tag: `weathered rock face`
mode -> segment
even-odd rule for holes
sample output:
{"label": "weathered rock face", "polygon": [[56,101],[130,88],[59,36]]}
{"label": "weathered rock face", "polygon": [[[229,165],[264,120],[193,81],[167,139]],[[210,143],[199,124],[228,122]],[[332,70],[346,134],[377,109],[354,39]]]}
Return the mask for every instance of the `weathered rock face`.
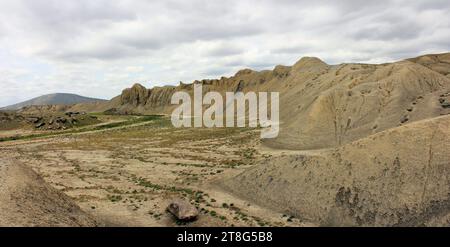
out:
{"label": "weathered rock face", "polygon": [[124,90],[120,96],[119,104],[114,106],[114,112],[121,113],[144,113],[152,112],[167,113],[172,109],[171,100],[172,94],[178,91],[183,91],[188,92],[191,96],[193,93],[193,84],[202,84],[204,93],[211,91],[216,91],[221,93],[230,92],[266,91],[276,91],[283,90],[284,80],[288,80],[292,73],[303,73],[309,70],[320,72],[328,67],[325,63],[317,58],[303,58],[292,67],[277,65],[273,71],[262,71],[260,72],[249,69],[244,69],[239,71],[233,76],[229,78],[225,77],[218,79],[211,79],[197,80],[190,84],[185,84],[181,82],[178,86],[174,86],[156,87],[149,90],[140,84],[136,84],[132,87]]}
{"label": "weathered rock face", "polygon": [[120,103],[123,105],[126,104],[130,104],[136,107],[141,104],[145,105],[149,96],[149,91],[145,87],[140,84],[136,84],[131,88],[127,89],[123,90],[123,91],[120,98],[121,99]]}
{"label": "weathered rock face", "polygon": [[165,110],[157,107],[169,107],[172,95],[175,91],[175,87],[157,87],[150,89],[146,88],[140,84],[136,84],[131,88],[125,89],[120,96],[119,105],[115,106],[115,112],[124,114],[135,113],[144,113],[147,111],[154,111],[154,110],[163,112]]}
{"label": "weathered rock face", "polygon": [[196,207],[184,200],[178,199],[177,199],[172,200],[172,201],[167,208],[168,211],[175,216],[178,220],[185,221],[191,221],[195,220],[198,216],[199,213]]}
{"label": "weathered rock face", "polygon": [[43,119],[40,117],[30,117],[25,120],[29,123],[35,123],[35,124],[41,121]]}
{"label": "weathered rock face", "polygon": [[0,112],[0,131],[21,128],[32,128],[42,130],[64,130],[75,126],[80,126],[100,123],[100,121],[94,116],[89,115],[84,112],[69,111],[64,113],[67,108],[66,106],[56,111],[54,106],[35,106],[33,107],[28,107],[16,112]]}
{"label": "weathered rock face", "polygon": [[[329,65],[317,58],[311,57],[302,58],[293,66],[276,66],[273,71],[255,71],[248,69],[240,70],[235,76],[212,80],[200,80],[193,83],[203,84],[203,92],[216,91],[221,93],[259,91],[280,93],[280,133],[278,138],[264,141],[266,145],[277,148],[300,149],[312,149],[336,147],[385,130],[429,118],[450,114],[450,66],[448,62],[450,54],[424,56],[394,63],[377,65],[369,64],[353,64]],[[120,98],[120,103],[114,107],[118,113],[169,113],[175,108],[170,103],[173,92],[184,91],[193,94],[193,84],[181,84],[176,87],[160,87],[148,89],[138,84],[124,91]]]}

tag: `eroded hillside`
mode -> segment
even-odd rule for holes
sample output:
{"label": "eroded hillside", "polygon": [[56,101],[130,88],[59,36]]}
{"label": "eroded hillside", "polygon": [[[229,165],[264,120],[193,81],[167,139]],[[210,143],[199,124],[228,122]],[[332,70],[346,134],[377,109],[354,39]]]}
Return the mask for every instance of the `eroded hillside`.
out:
{"label": "eroded hillside", "polygon": [[325,225],[338,226],[448,226],[450,222],[450,158],[448,152],[450,148],[450,116],[443,116],[387,130],[337,148],[326,150],[299,152],[275,156],[233,178],[227,180],[223,183],[233,192],[267,206],[284,210],[302,219]]}
{"label": "eroded hillside", "polygon": [[[436,55],[429,55],[393,63],[376,65],[370,64],[352,64],[328,65],[317,58],[303,58],[293,66],[277,66],[273,71],[253,71],[249,69],[241,70],[233,77],[214,80],[194,81],[203,85],[203,92],[217,91],[223,94],[227,92],[238,92],[261,91],[280,92],[280,121],[281,131],[278,138],[266,141],[266,144],[276,148],[301,149],[313,149],[334,147],[392,128],[416,121],[448,114],[450,113],[450,53]],[[169,86],[147,89],[140,84],[136,84],[111,101],[108,106],[114,112],[123,114],[138,113],[144,114],[155,113],[170,113],[174,107],[169,103],[174,92],[185,91],[193,95],[193,84],[181,84],[176,87]]]}
{"label": "eroded hillside", "polygon": [[[262,71],[242,70],[232,77],[149,89],[137,84],[108,102],[84,103],[66,107],[31,107],[15,113],[5,113],[0,116],[2,121],[13,127],[24,122],[25,118],[14,114],[35,115],[44,110],[48,115],[70,112],[85,112],[99,118],[101,125],[46,134],[45,140],[31,134],[21,138],[29,141],[17,142],[8,137],[0,148],[2,156],[15,158],[30,165],[51,184],[73,197],[84,210],[118,225],[174,225],[173,219],[163,211],[171,196],[183,197],[198,207],[201,212],[199,221],[191,226],[223,225],[230,226],[293,226],[316,225],[347,226],[450,226],[450,155],[450,53],[424,56],[386,64],[351,64],[329,65],[317,58],[303,58],[292,66],[277,66],[272,70]],[[192,95],[194,84],[202,84],[204,93],[211,91],[226,92],[280,92],[280,134],[276,139],[258,140],[259,129],[175,129],[167,117],[131,115],[170,114],[174,106],[170,104],[172,94],[182,90]]]}

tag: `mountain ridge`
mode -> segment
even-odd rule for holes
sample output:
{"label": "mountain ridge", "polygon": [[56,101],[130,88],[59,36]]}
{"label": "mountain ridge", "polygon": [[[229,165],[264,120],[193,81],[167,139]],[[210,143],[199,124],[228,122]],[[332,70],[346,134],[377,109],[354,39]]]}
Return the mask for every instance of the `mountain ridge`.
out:
{"label": "mountain ridge", "polygon": [[77,94],[63,93],[54,93],[52,94],[48,94],[37,97],[21,102],[11,105],[0,108],[0,110],[18,110],[24,107],[29,106],[54,105],[71,105],[81,103],[107,101],[103,99],[92,98],[83,96]]}

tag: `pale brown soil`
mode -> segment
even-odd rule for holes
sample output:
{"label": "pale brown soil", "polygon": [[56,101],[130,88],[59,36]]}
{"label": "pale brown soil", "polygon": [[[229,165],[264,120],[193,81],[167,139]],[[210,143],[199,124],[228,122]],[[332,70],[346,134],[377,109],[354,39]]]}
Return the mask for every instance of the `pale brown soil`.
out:
{"label": "pale brown soil", "polygon": [[49,226],[72,227],[103,226],[104,224],[85,212],[81,210],[79,206],[75,204],[71,198],[47,184],[44,180],[29,167],[16,160],[3,157],[0,157],[0,227],[20,227]]}
{"label": "pale brown soil", "polygon": [[260,152],[259,130],[250,129],[174,129],[166,118],[152,122],[103,131],[91,132],[49,138],[17,141],[0,143],[0,156],[16,158],[41,175],[48,184],[69,196],[85,211],[108,225],[117,226],[175,226],[179,224],[165,210],[171,198],[180,197],[188,199],[202,211],[198,220],[187,225],[192,226],[305,226],[309,224],[277,211],[260,206],[250,201],[239,198],[221,189],[217,181],[237,175],[257,162],[270,157]]}

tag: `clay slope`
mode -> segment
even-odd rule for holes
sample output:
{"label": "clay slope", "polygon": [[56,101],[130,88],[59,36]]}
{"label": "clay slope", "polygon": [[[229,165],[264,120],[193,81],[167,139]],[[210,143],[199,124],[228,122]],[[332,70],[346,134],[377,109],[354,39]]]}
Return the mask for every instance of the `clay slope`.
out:
{"label": "clay slope", "polygon": [[49,226],[100,226],[101,224],[80,209],[70,198],[48,185],[34,172],[29,168],[19,163],[10,160],[0,159],[0,226],[36,226],[40,227]]}
{"label": "clay slope", "polygon": [[[435,55],[430,55],[388,64],[373,65],[369,64],[352,64],[328,65],[317,58],[303,58],[293,66],[277,66],[273,71],[253,71],[249,69],[241,70],[233,77],[214,80],[205,80],[193,82],[203,84],[204,92],[213,91],[224,92],[275,91],[280,92],[280,119],[281,131],[278,138],[266,141],[267,145],[278,148],[299,149],[311,149],[335,147],[404,124],[450,113],[450,67],[448,63],[450,53]],[[192,95],[193,84],[181,84],[175,88],[171,86],[148,89],[138,84],[124,90],[122,94],[109,103],[110,111],[124,114],[137,113],[143,114],[170,113],[173,108],[170,104],[171,95],[177,91],[186,91]]]}
{"label": "clay slope", "polygon": [[408,60],[425,66],[437,72],[447,76],[448,77],[450,77],[450,53],[446,53],[444,54],[436,54],[426,55],[415,58],[413,58]]}
{"label": "clay slope", "polygon": [[309,79],[299,79],[312,72],[299,73],[297,78],[293,78],[291,83],[296,85],[290,91],[283,94],[281,101],[281,129],[279,138],[265,142],[273,147],[295,149],[315,149],[339,146],[370,135],[411,122],[447,114],[450,112],[448,107],[444,107],[444,102],[449,102],[450,80],[445,76],[422,65],[407,61],[382,65],[348,64],[336,66],[328,66],[317,78]]}
{"label": "clay slope", "polygon": [[260,203],[322,225],[343,226],[450,226],[450,160],[448,152],[450,148],[450,116],[443,116],[410,124],[384,131],[334,149],[277,156],[271,158],[233,178],[224,182],[225,187],[246,198],[250,198]]}

